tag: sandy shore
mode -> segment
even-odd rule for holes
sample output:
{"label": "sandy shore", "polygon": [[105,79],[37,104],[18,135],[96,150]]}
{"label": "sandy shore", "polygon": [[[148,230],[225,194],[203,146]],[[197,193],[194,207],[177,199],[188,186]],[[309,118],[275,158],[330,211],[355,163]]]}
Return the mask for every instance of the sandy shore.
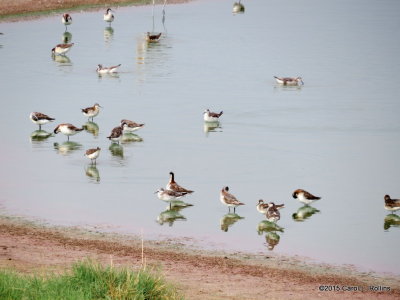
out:
{"label": "sandy shore", "polygon": [[[26,18],[35,17],[48,14],[54,11],[59,12],[71,12],[75,11],[96,9],[110,7],[134,5],[144,5],[151,4],[153,0],[110,0],[106,1],[102,0],[15,0],[11,1],[0,1],[0,21],[17,21]],[[175,4],[187,2],[190,0],[168,0],[167,4]],[[155,0],[155,4],[161,4],[165,2],[162,0]]]}
{"label": "sandy shore", "polygon": [[[400,276],[387,277],[371,273],[363,273],[343,267],[307,264],[303,261],[293,258],[268,256],[268,254],[252,255],[241,253],[225,253],[195,250],[173,241],[167,243],[144,241],[143,256],[147,266],[154,266],[161,269],[166,278],[178,286],[187,299],[317,299],[321,298],[338,299],[400,299]],[[103,263],[139,268],[142,262],[142,240],[114,234],[95,233],[75,228],[53,228],[4,217],[0,221],[0,268],[13,268],[23,272],[34,273],[63,272],[74,262],[88,258],[95,259]],[[357,288],[364,291],[319,291],[321,285],[329,289],[333,286],[343,289]],[[390,291],[370,291],[370,285],[380,290],[384,287],[390,287]]]}

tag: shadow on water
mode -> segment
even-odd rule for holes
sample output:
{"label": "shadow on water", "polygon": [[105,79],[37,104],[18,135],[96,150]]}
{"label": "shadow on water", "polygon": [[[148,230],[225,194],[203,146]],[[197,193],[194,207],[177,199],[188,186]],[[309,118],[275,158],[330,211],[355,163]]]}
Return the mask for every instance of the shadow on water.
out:
{"label": "shadow on water", "polygon": [[82,126],[85,131],[91,134],[95,137],[97,137],[99,133],[99,127],[97,123],[89,121]]}
{"label": "shadow on water", "polygon": [[390,214],[388,214],[384,219],[384,230],[387,231],[392,227],[400,227],[400,216],[396,214],[392,213]]}
{"label": "shadow on water", "polygon": [[72,39],[72,34],[70,32],[66,31],[62,34],[62,43],[66,44],[71,43]]}
{"label": "shadow on water", "polygon": [[143,137],[142,139],[139,135],[127,132],[128,133],[124,133],[121,139],[121,143],[126,144],[137,142],[143,142]]}
{"label": "shadow on water", "polygon": [[99,183],[100,181],[100,175],[99,170],[98,170],[96,165],[88,165],[85,169],[85,173],[88,178],[93,182]]}
{"label": "shadow on water", "polygon": [[185,221],[186,217],[181,214],[180,211],[188,207],[192,206],[192,204],[189,204],[179,200],[173,200],[175,201],[171,201],[169,205],[167,206],[166,210],[160,213],[157,218],[157,223],[161,225],[168,223],[169,227],[173,226],[174,222],[179,220],[180,221]]}
{"label": "shadow on water", "polygon": [[31,141],[33,141],[38,142],[47,140],[47,139],[53,135],[53,133],[45,131],[46,130],[36,130],[32,132],[30,136]]}
{"label": "shadow on water", "polygon": [[63,155],[67,155],[73,152],[74,151],[81,149],[82,145],[76,142],[71,141],[67,141],[61,144],[57,143],[54,143],[54,149],[56,149],[59,154]]}
{"label": "shadow on water", "polygon": [[203,130],[207,137],[209,133],[212,132],[222,132],[222,128],[219,121],[215,122],[204,122],[203,129]]}
{"label": "shadow on water", "polygon": [[274,232],[267,232],[265,236],[266,241],[268,250],[272,251],[277,244],[278,246],[280,239],[280,235],[278,233]]}
{"label": "shadow on water", "polygon": [[62,55],[56,55],[52,54],[51,56],[53,61],[59,64],[59,66],[72,66],[72,62],[70,58],[68,56]]}
{"label": "shadow on water", "polygon": [[115,157],[123,159],[124,157],[124,151],[123,147],[119,144],[115,143],[111,143],[110,147],[109,148],[111,155]]}
{"label": "shadow on water", "polygon": [[300,222],[304,221],[309,218],[316,213],[320,213],[320,210],[308,205],[304,205],[297,210],[297,212],[293,213],[292,216],[293,220],[296,221]]}
{"label": "shadow on water", "polygon": [[235,213],[227,213],[229,214],[225,214],[220,220],[220,227],[222,231],[227,232],[228,232],[229,227],[233,226],[237,221],[244,219],[244,217],[242,217]]}

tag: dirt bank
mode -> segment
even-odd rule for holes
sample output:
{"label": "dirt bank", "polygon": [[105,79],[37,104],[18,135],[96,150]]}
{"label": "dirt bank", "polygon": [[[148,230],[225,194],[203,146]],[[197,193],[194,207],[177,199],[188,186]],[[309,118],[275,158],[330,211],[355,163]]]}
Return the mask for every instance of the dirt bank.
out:
{"label": "dirt bank", "polygon": [[[279,258],[262,255],[231,254],[202,251],[186,248],[178,243],[162,243],[144,241],[143,256],[147,266],[160,267],[167,279],[178,285],[188,299],[316,299],[320,298],[339,299],[400,299],[400,277],[384,277],[369,273],[361,273],[353,270],[323,265],[309,265],[293,258]],[[0,221],[0,268],[7,267],[30,273],[63,272],[72,262],[88,258],[92,258],[107,264],[111,262],[115,265],[138,267],[142,264],[142,240],[119,235],[95,233],[72,228],[50,228],[3,217]],[[391,291],[370,291],[370,285],[380,290],[384,287],[390,287]],[[342,289],[350,289],[355,287],[364,291],[342,291]],[[325,291],[320,291],[320,285],[327,286]],[[340,291],[328,291],[332,289],[340,289]]]}
{"label": "dirt bank", "polygon": [[[108,1],[100,0],[15,0],[11,1],[0,1],[0,21],[16,21],[25,18],[44,15],[55,11],[60,12],[70,12],[83,10],[98,9],[107,7],[111,7],[133,5],[142,5],[151,4],[153,0],[106,0]],[[183,3],[190,0],[168,0],[166,3],[171,4]],[[155,0],[155,4],[161,4],[165,2],[162,0]]]}

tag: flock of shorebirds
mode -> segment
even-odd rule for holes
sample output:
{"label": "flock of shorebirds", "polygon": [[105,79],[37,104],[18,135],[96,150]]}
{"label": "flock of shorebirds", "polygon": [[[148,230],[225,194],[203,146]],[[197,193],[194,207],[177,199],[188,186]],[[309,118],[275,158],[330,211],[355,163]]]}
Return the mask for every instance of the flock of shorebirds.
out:
{"label": "flock of shorebirds", "polygon": [[[194,192],[182,187],[175,182],[175,176],[173,172],[170,172],[170,179],[165,188],[160,188],[156,192],[159,199],[170,203],[170,209],[172,201],[176,201]],[[130,120],[124,119],[120,121],[120,125],[112,129],[111,133],[107,138],[114,143],[119,143],[125,131],[126,132],[133,132],[142,128],[145,124],[134,122]],[[266,219],[271,222],[277,222],[280,218],[280,209],[284,208],[284,204],[276,204],[273,202],[265,203],[261,198],[256,205],[257,211],[265,215]],[[234,214],[237,206],[245,205],[232,194],[231,194],[228,186],[224,186],[220,192],[220,201],[227,206],[230,212],[232,206]],[[307,205],[322,198],[314,195],[302,189],[298,189],[293,192],[292,197]],[[83,130],[69,123],[61,123],[53,131],[55,134],[60,133],[66,135],[69,142],[69,137]],[[31,121],[39,126],[39,131],[42,125],[54,121],[55,119],[45,114],[38,112],[31,112],[30,117]],[[301,77],[280,77],[274,76],[277,83],[286,86],[296,86],[305,85]],[[400,199],[391,199],[389,195],[384,195],[384,209],[394,212],[400,209]],[[82,109],[83,115],[92,120],[99,114],[101,106],[97,103],[93,106]],[[224,111],[217,113],[208,109],[203,112],[203,118],[205,122],[218,122]],[[75,43],[56,45],[52,50],[53,55],[65,55]],[[99,156],[101,149],[99,147],[86,150],[85,155],[90,160],[92,164],[96,164],[96,160]],[[115,73],[121,64],[109,67],[105,67],[99,64],[97,70],[98,74]],[[110,24],[115,20],[112,9],[108,8],[103,17],[104,21]],[[72,19],[71,15],[66,13],[62,17],[62,22],[66,27],[72,24]],[[151,35],[148,31],[147,36],[147,41],[152,42],[156,42],[161,38],[161,33]]]}

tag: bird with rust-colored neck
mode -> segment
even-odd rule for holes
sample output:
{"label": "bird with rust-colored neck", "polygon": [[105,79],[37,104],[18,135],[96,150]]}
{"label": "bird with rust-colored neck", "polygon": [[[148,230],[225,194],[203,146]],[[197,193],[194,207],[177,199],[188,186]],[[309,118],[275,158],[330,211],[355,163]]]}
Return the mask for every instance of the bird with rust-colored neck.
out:
{"label": "bird with rust-colored neck", "polygon": [[170,174],[170,178],[169,182],[166,186],[167,191],[168,190],[171,190],[176,192],[180,192],[193,193],[194,191],[186,189],[177,184],[174,179],[174,174],[172,171],[168,174]]}

